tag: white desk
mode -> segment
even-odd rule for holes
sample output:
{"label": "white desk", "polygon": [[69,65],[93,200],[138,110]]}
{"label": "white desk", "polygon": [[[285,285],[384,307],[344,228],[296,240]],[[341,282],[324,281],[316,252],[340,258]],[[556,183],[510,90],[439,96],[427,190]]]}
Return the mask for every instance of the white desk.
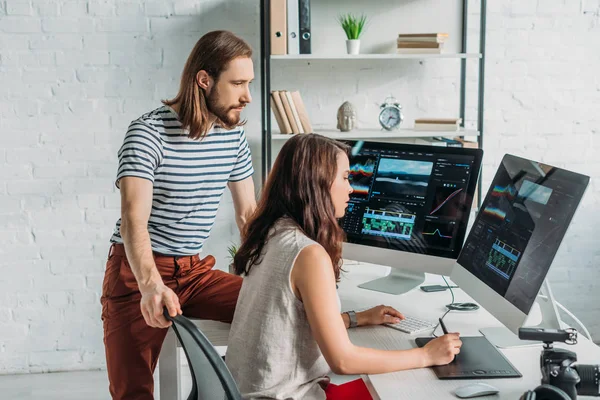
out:
{"label": "white desk", "polygon": [[[375,265],[357,264],[343,267],[348,273],[344,273],[338,288],[343,310],[362,310],[381,304],[389,305],[406,314],[434,321],[441,317],[446,310],[444,306],[452,301],[450,291],[427,293],[417,289],[402,295],[391,295],[358,288],[358,284],[383,276],[388,272],[389,268]],[[478,380],[439,380],[431,369],[422,369],[375,375],[363,376],[374,399],[388,400],[457,399],[452,393],[455,388]],[[524,377],[482,380],[496,386],[500,391],[499,395],[484,397],[491,399],[517,400],[526,391],[539,386],[541,377],[539,358],[542,347],[538,346],[513,349],[501,351]],[[427,332],[412,336],[387,327],[378,326],[374,327],[362,327],[349,330],[351,341],[360,346],[382,349],[408,349],[416,347],[414,339],[419,336],[428,336]],[[159,365],[160,375],[160,399],[180,399],[179,376],[179,357],[177,349],[176,339],[170,330],[161,353]],[[483,308],[473,312],[449,312],[443,320],[451,332],[459,332],[464,336],[480,336],[478,328],[502,325]],[[577,353],[578,362],[585,364],[600,364],[600,348],[579,334],[579,343],[575,347],[557,343],[556,347],[564,347]],[[208,338],[217,346],[224,346],[229,325],[210,321],[196,321]],[[454,289],[457,302],[473,301],[461,289]],[[426,284],[444,284],[441,276],[427,275]],[[332,376],[332,382],[339,383],[356,378],[347,376]],[[579,396],[580,399],[595,398]]]}
{"label": "white desk", "polygon": [[[452,392],[455,388],[476,381],[485,381],[497,387],[501,391],[498,395],[485,398],[516,400],[527,390],[533,389],[540,384],[541,375],[539,361],[542,345],[530,347],[500,350],[524,377],[480,380],[439,380],[430,368],[375,375],[363,376],[374,399],[389,400],[412,399],[456,399]],[[359,264],[344,267],[349,273],[344,275],[339,285],[339,292],[343,310],[355,309],[360,310],[380,304],[390,305],[407,314],[435,321],[445,313],[444,305],[451,302],[450,291],[427,293],[417,289],[402,295],[391,295],[358,288],[359,284],[385,274],[389,269],[385,267]],[[425,332],[412,336],[383,326],[355,328],[349,331],[352,342],[360,346],[382,349],[408,349],[416,347],[415,337],[429,335]],[[480,336],[478,328],[502,325],[490,314],[481,308],[472,312],[449,312],[444,319],[449,331],[454,332],[458,331],[464,336]],[[588,364],[600,364],[600,348],[579,334],[579,344],[572,346],[557,343],[554,347],[563,347],[577,353],[579,363]],[[461,289],[453,289],[457,302],[473,301]],[[445,284],[440,276],[427,275],[426,284]],[[578,396],[582,399],[595,397]]]}

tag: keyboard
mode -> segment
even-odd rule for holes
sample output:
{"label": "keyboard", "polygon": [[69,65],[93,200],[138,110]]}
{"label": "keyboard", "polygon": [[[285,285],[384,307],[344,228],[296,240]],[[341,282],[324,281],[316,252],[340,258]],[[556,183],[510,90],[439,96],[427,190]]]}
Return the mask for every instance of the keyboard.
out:
{"label": "keyboard", "polygon": [[410,334],[414,334],[429,330],[433,330],[437,324],[432,322],[408,316],[404,316],[406,318],[398,323],[392,324],[384,324],[389,327]]}

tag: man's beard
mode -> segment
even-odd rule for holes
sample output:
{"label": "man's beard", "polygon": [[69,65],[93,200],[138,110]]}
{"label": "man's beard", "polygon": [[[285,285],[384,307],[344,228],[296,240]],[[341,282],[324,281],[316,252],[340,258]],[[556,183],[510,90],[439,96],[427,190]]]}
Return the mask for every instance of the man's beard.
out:
{"label": "man's beard", "polygon": [[236,126],[240,123],[240,114],[234,113],[231,114],[230,111],[239,106],[229,107],[223,106],[218,104],[218,94],[216,89],[213,89],[207,97],[207,107],[208,111],[214,115],[224,124],[226,128],[232,128]]}

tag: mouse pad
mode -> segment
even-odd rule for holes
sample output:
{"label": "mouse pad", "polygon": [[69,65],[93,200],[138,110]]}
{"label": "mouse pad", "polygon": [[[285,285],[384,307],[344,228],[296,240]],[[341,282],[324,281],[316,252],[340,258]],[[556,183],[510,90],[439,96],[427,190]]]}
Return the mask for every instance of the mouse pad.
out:
{"label": "mouse pad", "polygon": [[[460,353],[456,355],[455,360],[448,364],[443,366],[436,366],[432,368],[439,379],[474,379],[509,378],[522,377],[521,373],[506,359],[504,355],[483,336],[475,336],[473,337],[460,337],[461,341],[463,342]],[[434,338],[430,337],[421,337],[415,339],[417,346],[422,347]]]}

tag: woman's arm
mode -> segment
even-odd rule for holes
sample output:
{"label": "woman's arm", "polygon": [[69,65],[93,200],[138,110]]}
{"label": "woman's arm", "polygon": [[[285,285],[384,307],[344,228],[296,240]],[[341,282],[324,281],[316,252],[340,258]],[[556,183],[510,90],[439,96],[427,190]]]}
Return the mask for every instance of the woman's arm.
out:
{"label": "woman's arm", "polygon": [[321,246],[311,245],[302,250],[296,260],[291,275],[291,285],[296,295],[303,303],[313,335],[331,369],[338,374],[375,374],[449,363],[459,351],[461,343],[457,334],[449,334],[432,341],[426,347],[406,350],[385,351],[355,346],[349,339],[344,322],[337,307],[334,271],[329,256]]}

